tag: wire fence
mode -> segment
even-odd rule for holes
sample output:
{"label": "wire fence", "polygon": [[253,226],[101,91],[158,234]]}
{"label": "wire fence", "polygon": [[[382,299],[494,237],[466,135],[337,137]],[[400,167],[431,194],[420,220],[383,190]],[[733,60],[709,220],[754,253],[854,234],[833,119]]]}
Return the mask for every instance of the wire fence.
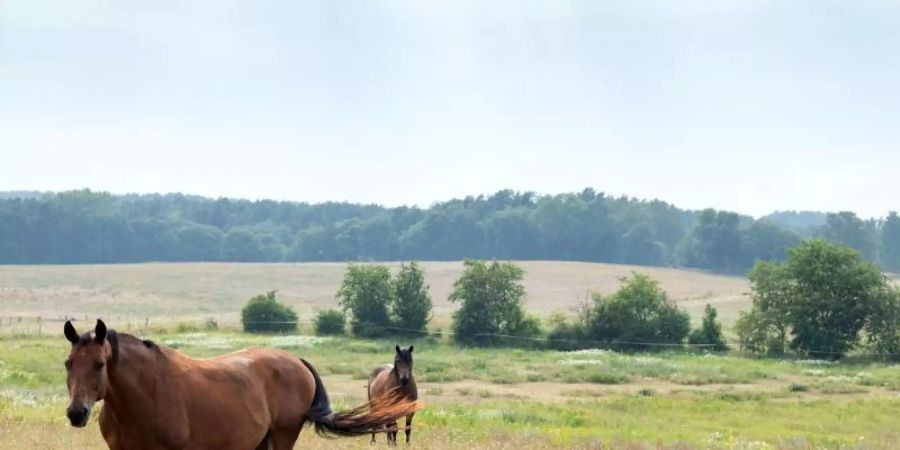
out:
{"label": "wire fence", "polygon": [[[706,349],[717,346],[717,344],[702,344],[659,342],[647,342],[614,340],[562,339],[556,338],[523,336],[495,333],[478,333],[473,336],[494,340],[501,340],[505,339],[538,343],[548,343],[569,344],[583,348],[605,349],[631,347],[650,348],[671,348]],[[47,330],[50,323],[89,321],[88,317],[80,318],[63,315],[55,317],[27,316],[0,317],[0,332],[4,327],[22,330],[31,328],[33,333],[22,333],[27,334],[35,333],[40,336],[46,333],[56,334],[58,330]],[[396,334],[416,334],[438,336],[455,336],[457,333],[451,331],[414,329],[385,325],[366,323],[367,327],[397,332]],[[295,321],[254,321],[240,322],[244,324],[281,324],[314,325],[316,321],[304,320]],[[152,330],[150,317],[146,317],[141,320],[136,320],[132,316],[129,320],[129,324],[135,323],[138,332],[146,333]],[[861,357],[900,357],[900,353],[871,352],[861,353],[852,352],[852,356]],[[824,349],[803,350],[803,353],[815,355],[845,355],[845,353]],[[729,341],[728,345],[740,347],[741,342]],[[214,320],[216,329],[219,324]]]}

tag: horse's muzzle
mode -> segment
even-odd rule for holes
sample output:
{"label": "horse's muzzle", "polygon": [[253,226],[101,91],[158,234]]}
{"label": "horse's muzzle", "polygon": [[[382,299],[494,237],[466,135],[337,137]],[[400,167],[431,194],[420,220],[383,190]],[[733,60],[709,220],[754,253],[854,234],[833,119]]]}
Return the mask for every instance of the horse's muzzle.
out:
{"label": "horse's muzzle", "polygon": [[87,425],[88,420],[90,416],[90,408],[82,406],[80,407],[69,407],[67,410],[67,416],[72,426],[77,427],[83,427]]}
{"label": "horse's muzzle", "polygon": [[406,386],[409,382],[409,378],[403,377],[399,379],[401,380],[400,381],[403,386]]}

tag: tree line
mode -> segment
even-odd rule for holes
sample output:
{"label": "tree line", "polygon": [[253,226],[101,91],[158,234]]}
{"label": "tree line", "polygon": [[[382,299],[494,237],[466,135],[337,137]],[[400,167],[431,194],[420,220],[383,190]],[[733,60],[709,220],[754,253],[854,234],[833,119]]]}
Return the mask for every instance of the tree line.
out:
{"label": "tree line", "polygon": [[423,208],[334,203],[313,204],[289,202],[212,199],[178,194],[160,195],[115,195],[85,190],[48,194],[28,193],[0,195],[0,264],[120,263],[154,261],[212,261],[263,262],[501,259],[506,260],[573,260],[661,266],[683,266],[730,273],[747,273],[757,260],[783,261],[787,249],[809,238],[821,238],[853,247],[867,260],[877,262],[889,270],[900,270],[900,219],[895,212],[879,220],[862,220],[850,211],[831,214],[808,212],[782,212],[756,220],[729,211],[685,211],[662,201],[617,197],[587,189],[577,193],[549,195],[503,190],[491,195],[456,199]]}

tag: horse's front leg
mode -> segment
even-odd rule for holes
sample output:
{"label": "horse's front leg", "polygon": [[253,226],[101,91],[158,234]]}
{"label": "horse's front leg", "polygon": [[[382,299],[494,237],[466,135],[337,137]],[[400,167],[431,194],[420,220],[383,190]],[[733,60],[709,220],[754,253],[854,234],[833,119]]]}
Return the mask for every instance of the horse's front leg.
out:
{"label": "horse's front leg", "polygon": [[406,416],[405,424],[406,424],[405,428],[406,442],[408,445],[410,442],[411,432],[412,422],[414,414],[409,414],[411,415]]}

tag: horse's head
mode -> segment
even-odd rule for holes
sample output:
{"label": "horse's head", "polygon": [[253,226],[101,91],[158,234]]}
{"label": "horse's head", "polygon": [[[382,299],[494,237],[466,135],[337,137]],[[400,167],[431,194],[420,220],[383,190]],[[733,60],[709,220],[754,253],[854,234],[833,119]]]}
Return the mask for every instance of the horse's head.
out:
{"label": "horse's head", "polygon": [[412,359],[413,346],[411,346],[407,349],[401,349],[397,344],[395,358],[394,369],[399,380],[402,385],[407,385],[412,378],[413,358]]}
{"label": "horse's head", "polygon": [[104,323],[98,319],[94,331],[79,335],[70,321],[65,322],[64,331],[65,336],[72,345],[70,353],[65,362],[67,373],[67,385],[70,397],[70,401],[67,411],[67,415],[72,425],[76,427],[84,427],[87,423],[94,403],[104,398],[108,385],[108,366],[115,356],[115,331],[108,332]]}

